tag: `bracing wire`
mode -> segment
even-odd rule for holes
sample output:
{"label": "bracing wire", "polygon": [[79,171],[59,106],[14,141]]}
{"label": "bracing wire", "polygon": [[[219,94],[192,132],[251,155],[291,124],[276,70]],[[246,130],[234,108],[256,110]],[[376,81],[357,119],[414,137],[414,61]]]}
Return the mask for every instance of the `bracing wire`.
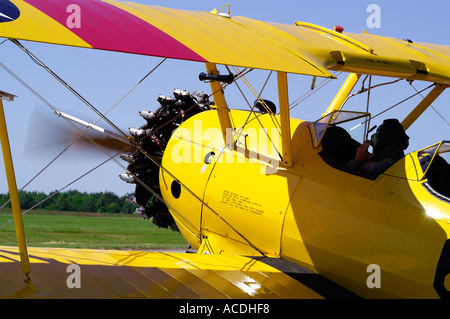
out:
{"label": "bracing wire", "polygon": [[394,108],[412,98],[420,94],[435,85],[433,84],[432,84],[427,87],[406,98],[391,106],[371,117],[373,119],[390,110]]}
{"label": "bracing wire", "polygon": [[[242,131],[249,121],[250,117],[250,114],[254,114],[261,127],[265,133],[268,139],[277,152],[281,160],[283,159],[281,154],[277,148],[266,130],[262,124],[258,116],[254,111],[254,105],[252,106],[248,101],[243,92],[237,83],[237,81],[235,84],[239,91],[246,101],[251,110],[251,112],[247,118],[242,128],[239,132],[239,136],[241,135]],[[279,134],[281,135],[280,131],[278,129]],[[271,118],[273,118],[272,116],[271,114]]]}
{"label": "bracing wire", "polygon": [[[431,104],[430,106],[444,122],[449,126],[450,126],[450,123],[445,119],[443,115],[438,112],[436,108]],[[417,93],[418,91],[413,85],[411,81],[410,85]],[[424,98],[422,94],[420,92],[419,95],[423,98]]]}
{"label": "bracing wire", "polygon": [[[111,157],[109,158],[75,179],[63,187],[54,192],[45,198],[28,209],[22,212],[21,214],[23,215],[34,209],[43,203],[62,191],[68,187],[84,177],[100,167],[106,163],[114,157]],[[12,219],[0,226],[0,230],[1,229],[14,221],[14,219]]]}
{"label": "bracing wire", "polygon": [[[372,77],[370,74],[369,79],[369,81],[367,93],[366,112],[367,113],[369,113],[370,98],[371,88]],[[369,128],[368,129],[369,122],[368,124],[367,120],[364,126],[363,140],[365,140],[367,136],[368,132],[367,132]]]}
{"label": "bracing wire", "polygon": [[[132,144],[142,153],[161,169],[163,170],[174,179],[178,181],[182,187],[183,187],[187,190],[204,205],[212,212],[224,222],[253,248],[257,251],[262,255],[265,256],[264,252],[263,252],[253,244],[242,234],[213,209],[210,207],[200,198],[194,193],[188,187],[182,183],[165,168],[154,159],[140,147],[135,143],[130,140],[130,144]],[[56,114],[59,112],[56,108],[33,89],[24,81],[13,72],[0,62],[0,66],[1,66],[9,73],[53,110]],[[57,75],[47,67],[29,51],[25,49],[27,54],[37,63],[53,75],[62,83],[73,93],[77,96],[80,94],[74,90],[64,81]],[[135,177],[137,181],[141,183],[143,187],[144,187],[148,190],[166,205],[171,208],[172,211],[176,213],[177,216],[182,218],[186,222],[187,222],[184,217],[166,202],[154,191],[147,185]],[[161,62],[140,81],[135,87],[138,85],[158,67],[165,61],[165,59]],[[102,150],[109,158],[107,161],[112,158],[118,164],[123,167],[114,157],[121,152],[113,156],[109,155],[109,153],[103,150]],[[111,123],[106,117],[97,110],[96,113],[99,114],[100,118],[105,120],[106,122]],[[98,144],[87,136],[83,136],[86,138],[95,145],[101,149],[103,149]],[[118,102],[113,105],[113,107],[119,103],[123,98],[131,92],[135,88],[133,88],[122,97]],[[89,105],[91,104],[80,95],[79,98],[84,102]],[[66,119],[71,125],[78,129],[79,129],[75,124],[70,121]],[[86,129],[79,137],[84,135],[89,129]],[[79,178],[75,180],[78,180],[87,175],[86,173]],[[113,123],[109,124],[114,128],[117,128]],[[117,130],[120,132],[128,138],[121,130]],[[44,200],[33,207],[35,207],[45,201]],[[99,167],[100,166],[96,166],[92,171]],[[53,196],[60,191],[50,195]],[[208,97],[212,96],[215,92],[208,96]],[[223,89],[227,86],[225,85],[222,89]],[[67,150],[70,146],[66,148]],[[73,182],[69,184],[70,186]],[[65,189],[65,187],[61,189]]]}
{"label": "bracing wire", "polygon": [[[5,65],[0,62],[0,66],[26,88],[37,97],[45,104],[53,110],[56,114],[60,111],[43,97],[22,79]],[[52,160],[28,182],[23,186],[22,190],[25,188],[44,171],[64,153],[68,149],[90,129],[86,129],[82,134],[72,141],[72,143],[65,148]],[[115,103],[104,113],[106,114],[110,111],[126,97],[163,63],[167,59],[165,58],[149,72],[127,92]],[[1,210],[9,201],[8,201],[1,206],[0,207]],[[66,120],[69,124],[73,126],[73,122]],[[94,124],[98,122],[101,118],[100,116],[94,123]]]}
{"label": "bracing wire", "polygon": [[15,44],[29,56],[31,60],[41,67],[49,73],[65,87],[72,93],[92,110],[113,128],[120,134],[125,137],[128,136],[121,130],[96,108],[79,93],[72,87],[68,84],[52,70],[44,63],[40,60],[17,40],[12,38],[11,41]]}
{"label": "bracing wire", "polygon": [[[333,80],[332,78],[325,78],[318,84],[314,86],[314,88],[308,91],[298,98],[292,102],[291,102],[289,106],[289,110],[293,109],[300,104],[310,97]],[[337,76],[343,72],[338,72],[334,75]]]}
{"label": "bracing wire", "polygon": [[[418,91],[414,94],[404,99],[385,109],[375,115],[371,117],[371,121],[372,120],[403,103],[416,96],[421,94],[423,92],[432,87],[435,84],[431,84],[431,85],[425,88],[420,91]],[[369,120],[365,120],[365,121],[349,129],[349,131],[350,131],[364,124],[365,125],[367,125],[367,121]],[[360,91],[354,94],[359,94],[363,92]],[[366,134],[370,132],[365,133]],[[376,86],[372,87],[373,88]]]}
{"label": "bracing wire", "polygon": [[[22,79],[5,65],[0,62],[0,66],[32,93],[37,97],[57,114],[59,111],[48,101],[43,97]],[[22,187],[20,191],[24,190],[25,188],[41,174],[53,163],[66,151],[82,137],[90,129],[86,129],[82,134],[77,137],[54,158]],[[106,113],[110,111],[128,95],[140,84],[155,70],[167,59],[163,59],[160,63],[149,72],[133,87],[112,106]],[[11,201],[9,200],[0,206],[0,210]],[[75,128],[79,129],[70,121],[66,119],[67,122]],[[102,118],[99,118],[95,123],[99,121]]]}

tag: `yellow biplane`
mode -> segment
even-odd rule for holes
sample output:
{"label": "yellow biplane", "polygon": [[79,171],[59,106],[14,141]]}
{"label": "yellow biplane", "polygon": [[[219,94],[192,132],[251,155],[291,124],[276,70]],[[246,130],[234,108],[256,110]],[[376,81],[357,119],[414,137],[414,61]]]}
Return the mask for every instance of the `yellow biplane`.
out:
{"label": "yellow biplane", "polygon": [[[366,33],[354,34],[302,22],[291,24],[270,23],[232,15],[228,11],[194,12],[113,0],[2,0],[0,4],[0,36],[8,38],[26,50],[18,40],[24,40],[201,62],[206,64],[206,72],[200,74],[199,79],[210,83],[212,95],[175,89],[173,97],[159,96],[160,109],[140,111],[145,123],[125,134],[99,112],[100,116],[112,126],[111,131],[56,110],[57,115],[121,142],[122,158],[130,164],[120,178],[136,185],[136,191],[127,199],[138,207],[136,212],[158,225],[180,231],[197,254],[85,250],[27,247],[21,217],[4,118],[0,128],[19,248],[0,246],[0,296],[16,298],[113,298],[117,297],[172,298],[322,298],[326,297],[401,298],[447,298],[450,292],[450,219],[449,162],[450,141],[443,141],[397,158],[381,171],[364,171],[375,159],[361,161],[356,158],[365,140],[371,138],[371,112],[346,111],[342,109],[358,82],[363,82],[361,93],[370,94],[372,77],[429,82],[430,90],[413,111],[398,123],[405,132],[450,84],[450,47],[383,37]],[[317,78],[334,79],[337,73],[348,73],[348,77],[319,120],[313,121],[298,120],[290,116],[287,73],[311,76],[313,88]],[[272,103],[256,93],[248,111],[229,108],[224,93],[226,87],[246,82],[246,73],[254,69],[276,72],[278,100]],[[384,133],[380,124],[372,140],[375,154]],[[361,141],[349,133],[357,125],[364,130]],[[2,99],[14,100],[14,95],[1,91]],[[79,271],[82,285],[77,288],[74,276]],[[83,15],[81,28],[76,13]],[[403,132],[402,143],[407,143],[408,136]],[[219,74],[219,66],[227,72]]]}

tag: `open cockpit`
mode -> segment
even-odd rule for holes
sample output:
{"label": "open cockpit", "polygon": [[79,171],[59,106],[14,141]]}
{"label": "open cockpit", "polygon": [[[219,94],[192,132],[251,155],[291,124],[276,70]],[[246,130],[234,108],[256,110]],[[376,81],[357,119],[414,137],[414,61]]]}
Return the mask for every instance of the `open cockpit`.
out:
{"label": "open cockpit", "polygon": [[[361,145],[363,141],[360,142],[353,130],[358,127],[364,127],[364,140],[368,140],[368,135],[373,129],[369,129],[370,119],[370,114],[366,113],[343,111],[335,111],[310,124],[312,135],[314,148],[322,147],[319,154],[326,163],[336,169],[365,178],[373,180],[377,179],[381,173],[366,172],[360,169],[356,169],[348,164],[355,158],[357,150]],[[450,202],[450,141],[442,141],[417,152],[411,152],[409,155],[416,157],[420,167],[416,168],[417,174],[417,181],[422,181],[422,185],[426,188],[429,193],[443,201]],[[391,166],[400,161],[397,159]]]}
{"label": "open cockpit", "polygon": [[417,154],[421,169],[422,178],[424,181],[422,185],[434,196],[442,200],[450,203],[450,166],[449,162],[450,158],[450,141],[442,141],[418,152]]}

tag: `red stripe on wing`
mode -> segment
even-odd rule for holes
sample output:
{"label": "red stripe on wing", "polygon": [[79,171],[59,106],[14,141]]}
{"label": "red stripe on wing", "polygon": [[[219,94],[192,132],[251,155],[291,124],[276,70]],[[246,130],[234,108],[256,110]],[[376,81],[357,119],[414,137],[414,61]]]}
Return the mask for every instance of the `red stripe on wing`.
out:
{"label": "red stripe on wing", "polygon": [[[94,48],[115,51],[195,61],[206,62],[206,60],[183,44],[154,26],[128,12],[104,2],[96,0],[24,0],[28,3],[69,29],[78,36]],[[79,6],[79,17],[80,27],[71,27],[70,23],[76,11],[68,10],[69,6],[74,4]]]}

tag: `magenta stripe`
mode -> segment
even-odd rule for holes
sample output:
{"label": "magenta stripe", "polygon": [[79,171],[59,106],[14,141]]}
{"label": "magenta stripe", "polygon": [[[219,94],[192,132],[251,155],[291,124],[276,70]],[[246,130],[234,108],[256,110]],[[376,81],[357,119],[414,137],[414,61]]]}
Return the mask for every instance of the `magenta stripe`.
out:
{"label": "magenta stripe", "polygon": [[[188,60],[206,62],[206,60],[183,44],[157,28],[143,20],[121,9],[98,0],[26,0],[24,1],[33,6],[61,24],[70,30],[94,48],[99,49],[132,53]],[[72,11],[67,12],[67,7],[72,4],[77,4],[80,8],[80,16],[81,28],[69,28],[67,21]]]}

